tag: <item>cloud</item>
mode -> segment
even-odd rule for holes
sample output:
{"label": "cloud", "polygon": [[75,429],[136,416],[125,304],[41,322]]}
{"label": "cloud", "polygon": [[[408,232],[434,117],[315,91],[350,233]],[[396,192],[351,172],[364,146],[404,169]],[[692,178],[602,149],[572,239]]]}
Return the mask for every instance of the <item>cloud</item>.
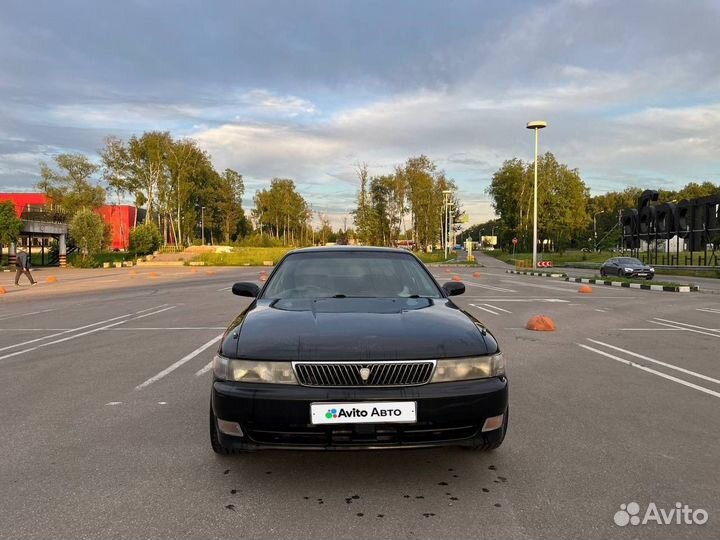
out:
{"label": "cloud", "polygon": [[355,165],[367,161],[373,174],[385,174],[412,155],[426,154],[458,182],[463,203],[473,222],[489,218],[485,192],[493,172],[508,158],[532,159],[532,134],[523,128],[528,120],[543,118],[550,124],[540,135],[541,151],[552,150],[560,161],[577,168],[595,193],[634,184],[677,186],[694,179],[718,180],[716,127],[720,118],[720,35],[716,27],[720,6],[717,2],[560,0],[543,2],[457,1],[449,6],[430,2],[279,1],[272,4],[252,0],[238,4],[184,5],[182,10],[167,2],[104,4],[101,10],[52,2],[8,5],[0,18],[0,150],[0,186],[33,185],[39,171],[33,162],[63,151],[96,152],[107,134],[124,137],[150,129],[169,130],[176,136],[192,136],[211,153],[217,168],[233,167],[245,175],[249,196],[275,176],[295,178],[301,192],[317,207],[340,219],[352,204],[357,186]]}

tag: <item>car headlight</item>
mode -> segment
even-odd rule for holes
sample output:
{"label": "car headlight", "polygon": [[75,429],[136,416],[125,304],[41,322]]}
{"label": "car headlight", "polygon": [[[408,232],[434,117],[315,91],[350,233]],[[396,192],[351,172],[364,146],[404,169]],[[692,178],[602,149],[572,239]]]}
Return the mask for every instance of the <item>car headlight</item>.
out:
{"label": "car headlight", "polygon": [[492,355],[453,359],[441,359],[437,361],[436,368],[431,381],[432,383],[479,379],[500,376],[505,374],[505,363],[501,352]]}
{"label": "car headlight", "polygon": [[291,362],[268,362],[247,360],[229,359],[220,355],[216,355],[213,360],[213,371],[216,378],[223,380],[253,383],[297,384]]}
{"label": "car headlight", "polygon": [[633,272],[633,269],[631,268],[624,268],[624,271],[629,273]]}
{"label": "car headlight", "polygon": [[650,267],[649,270],[651,272],[655,272],[655,269],[652,267]]}

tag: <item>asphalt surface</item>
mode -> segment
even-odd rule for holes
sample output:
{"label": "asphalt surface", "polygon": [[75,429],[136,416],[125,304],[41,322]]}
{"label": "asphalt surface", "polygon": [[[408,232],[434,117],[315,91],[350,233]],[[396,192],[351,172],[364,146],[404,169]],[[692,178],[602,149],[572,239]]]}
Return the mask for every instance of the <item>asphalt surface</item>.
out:
{"label": "asphalt surface", "polygon": [[[480,255],[486,269],[431,269],[441,282],[460,274],[468,289],[456,302],[487,323],[499,340],[509,363],[511,414],[509,433],[502,448],[486,454],[460,449],[365,452],[266,452],[222,458],[211,452],[207,432],[210,374],[204,369],[227,322],[249,303],[228,292],[233,281],[258,279],[259,268],[228,269],[192,274],[186,269],[157,269],[158,277],[148,278],[149,269],[132,276],[126,271],[63,274],[57,284],[10,291],[0,299],[0,538],[15,538],[718,538],[720,527],[720,296],[700,293],[687,294],[595,287],[592,294],[578,294],[578,285],[553,279],[505,274],[505,265]],[[624,503],[638,502],[642,513],[651,502],[669,511],[678,502],[709,513],[706,525],[616,525],[612,519]],[[553,317],[558,331],[543,334],[524,329],[527,320],[538,313]]]}

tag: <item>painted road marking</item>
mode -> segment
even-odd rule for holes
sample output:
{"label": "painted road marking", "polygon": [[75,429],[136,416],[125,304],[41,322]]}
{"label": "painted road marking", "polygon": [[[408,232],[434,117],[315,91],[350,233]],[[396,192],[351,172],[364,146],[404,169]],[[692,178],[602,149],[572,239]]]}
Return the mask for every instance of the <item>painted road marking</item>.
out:
{"label": "painted road marking", "polygon": [[716,314],[720,314],[720,309],[708,308],[696,308],[697,311],[712,313]]}
{"label": "painted road marking", "polygon": [[108,325],[83,332],[78,334],[74,334],[64,338],[40,344],[34,347],[0,356],[0,360],[28,353],[44,347],[64,342],[97,332],[102,331],[127,322],[131,320],[136,320],[163,312],[174,308],[176,306],[170,306],[154,312],[147,313],[140,316],[122,320]]}
{"label": "painted road marking", "polygon": [[577,343],[577,345],[585,349],[641,370],[658,376],[677,383],[686,386],[715,397],[720,398],[720,393],[695,384],[691,383],[670,375],[652,369],[629,360],[624,359],[606,352],[583,344]]}
{"label": "painted road marking", "polygon": [[[108,319],[83,326],[66,330],[46,336],[0,348],[0,351],[2,351],[31,344],[36,342],[66,334],[72,332],[82,330],[127,317],[147,311],[143,310],[133,313],[131,313]],[[166,304],[158,306],[158,308],[168,305]],[[1,359],[5,357],[0,357]]]}
{"label": "painted road marking", "polygon": [[209,363],[204,366],[199,370],[195,373],[195,376],[198,377],[206,373],[211,370],[213,362],[214,361],[210,361]]}
{"label": "painted road marking", "polygon": [[484,296],[465,296],[464,299],[480,299],[495,302],[534,302],[557,303],[565,303],[569,302],[569,300],[553,298],[488,298]]}
{"label": "painted road marking", "polygon": [[471,306],[481,310],[485,311],[494,315],[498,315],[498,313],[487,308],[474,304],[470,304]]}
{"label": "painted road marking", "polygon": [[467,286],[472,286],[494,291],[501,292],[516,293],[517,291],[510,289],[499,287],[482,284],[477,283],[463,282]]}
{"label": "painted road marking", "polygon": [[[528,283],[522,282],[518,280],[501,280],[502,282],[507,283],[511,283],[517,285],[528,287],[533,287],[564,292],[568,293],[573,291],[573,289],[568,287],[564,288],[538,284],[534,283]],[[574,286],[576,284],[571,284]]]}
{"label": "painted road marking", "polygon": [[210,340],[187,355],[142,383],[135,387],[136,392],[146,387],[161,379],[190,360],[194,358],[208,348],[220,340],[224,334],[219,334],[219,335]]}
{"label": "painted road marking", "polygon": [[673,328],[680,328],[690,332],[697,333],[714,337],[720,338],[720,330],[708,328],[659,318],[653,318],[655,319],[648,322]]}
{"label": "painted road marking", "polygon": [[588,341],[638,358],[661,365],[668,368],[717,384],[720,384],[720,380],[683,368],[654,359],[607,343],[588,338]]}
{"label": "painted road marking", "polygon": [[506,313],[511,314],[512,312],[503,308],[498,307],[487,303],[484,304],[484,305],[493,309],[501,311]]}
{"label": "painted road marking", "polygon": [[19,318],[31,315],[46,313],[51,312],[56,310],[54,309],[46,309],[44,310],[43,310],[31,312],[19,314],[7,315],[0,317],[0,321],[2,321],[15,318]]}

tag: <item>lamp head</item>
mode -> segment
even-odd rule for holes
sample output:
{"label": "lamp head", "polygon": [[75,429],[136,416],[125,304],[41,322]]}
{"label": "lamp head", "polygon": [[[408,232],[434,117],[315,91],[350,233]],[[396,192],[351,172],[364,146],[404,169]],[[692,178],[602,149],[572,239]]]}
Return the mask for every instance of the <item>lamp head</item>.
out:
{"label": "lamp head", "polygon": [[536,121],[531,121],[526,124],[527,129],[541,129],[547,127],[547,121],[538,120]]}

